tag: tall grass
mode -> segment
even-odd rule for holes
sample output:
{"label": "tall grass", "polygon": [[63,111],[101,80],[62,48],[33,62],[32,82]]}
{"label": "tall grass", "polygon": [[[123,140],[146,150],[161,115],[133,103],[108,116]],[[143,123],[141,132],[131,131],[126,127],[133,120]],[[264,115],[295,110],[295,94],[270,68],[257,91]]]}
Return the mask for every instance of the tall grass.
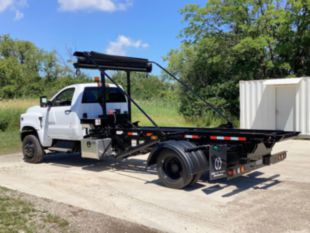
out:
{"label": "tall grass", "polygon": [[14,99],[16,100],[12,100],[0,101],[0,131],[12,130],[20,128],[19,127],[19,119],[21,114],[25,112],[28,107],[33,105],[38,104],[38,100],[32,99]]}
{"label": "tall grass", "polygon": [[19,99],[1,100],[0,103],[0,110],[11,109],[25,109],[29,107],[29,106],[38,105],[39,103],[39,98],[37,99]]}
{"label": "tall grass", "polygon": [[8,130],[4,132],[0,131],[0,155],[3,154],[7,154],[15,152],[21,151],[21,142],[18,129],[14,129],[12,130]]}
{"label": "tall grass", "polygon": [[34,99],[16,99],[12,100],[0,101],[0,154],[5,154],[20,151],[21,146],[19,134],[19,123],[20,115],[25,112],[28,107],[38,104],[38,100]]}
{"label": "tall grass", "polygon": [[[179,102],[173,102],[165,101],[158,99],[148,100],[147,101],[143,100],[137,101],[138,103],[149,116],[160,126],[194,126],[195,124],[186,120],[178,111],[179,106]],[[139,109],[132,104],[133,121],[139,121],[139,125],[144,126],[150,126],[153,124],[138,110]]]}

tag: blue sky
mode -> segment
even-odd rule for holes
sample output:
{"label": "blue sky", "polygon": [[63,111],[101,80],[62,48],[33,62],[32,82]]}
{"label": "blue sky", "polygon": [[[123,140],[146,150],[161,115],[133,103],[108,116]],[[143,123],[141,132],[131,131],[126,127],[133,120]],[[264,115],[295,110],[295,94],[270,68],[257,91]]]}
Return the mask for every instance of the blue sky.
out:
{"label": "blue sky", "polygon": [[13,38],[33,41],[38,46],[46,50],[56,50],[64,59],[68,59],[68,51],[72,50],[92,50],[114,54],[143,57],[162,62],[162,57],[166,55],[170,49],[179,47],[180,41],[177,37],[180,31],[185,25],[182,21],[182,17],[178,11],[188,3],[205,4],[206,1],[199,0],[195,1],[183,0],[158,0],[154,1],[146,0],[32,0],[0,0],[0,34],[10,34]]}

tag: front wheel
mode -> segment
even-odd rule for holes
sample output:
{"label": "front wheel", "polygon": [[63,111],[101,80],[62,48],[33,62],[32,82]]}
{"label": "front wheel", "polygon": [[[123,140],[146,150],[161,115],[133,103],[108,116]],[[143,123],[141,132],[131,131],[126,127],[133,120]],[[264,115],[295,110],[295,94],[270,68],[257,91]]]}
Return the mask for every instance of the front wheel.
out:
{"label": "front wheel", "polygon": [[42,162],[44,155],[44,151],[37,137],[33,135],[27,135],[23,140],[22,145],[22,149],[24,158],[24,162],[25,161],[29,163],[38,163]]}
{"label": "front wheel", "polygon": [[177,153],[171,150],[163,150],[158,157],[157,161],[157,165],[158,175],[160,180],[162,184],[170,188],[179,189],[185,188],[187,186],[191,183],[194,177],[191,175],[189,170],[182,160],[180,158]]}

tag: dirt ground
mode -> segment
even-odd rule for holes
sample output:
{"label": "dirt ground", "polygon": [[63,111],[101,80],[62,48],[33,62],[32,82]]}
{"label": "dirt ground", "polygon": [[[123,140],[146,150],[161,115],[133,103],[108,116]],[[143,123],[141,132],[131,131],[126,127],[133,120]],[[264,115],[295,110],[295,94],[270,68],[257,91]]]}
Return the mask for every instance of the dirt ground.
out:
{"label": "dirt ground", "polygon": [[[95,161],[82,159],[77,155],[58,155],[48,156],[43,163],[38,165],[23,163],[20,154],[0,156],[0,185],[18,191],[85,209],[90,211],[81,214],[88,220],[99,221],[93,211],[119,219],[139,224],[162,231],[179,233],[184,232],[274,232],[310,232],[310,141],[300,140],[291,140],[280,143],[275,147],[274,152],[288,150],[288,158],[284,161],[275,165],[262,168],[247,175],[234,180],[209,183],[203,180],[193,187],[185,190],[175,190],[166,188],[158,184],[156,170],[145,171],[145,155],[137,157],[118,163],[111,159],[104,161]],[[84,231],[83,224],[76,222],[77,229]],[[48,201],[41,206],[49,205]],[[62,209],[61,204],[58,208]]]}
{"label": "dirt ground", "polygon": [[[105,233],[117,233],[121,232],[132,233],[159,233],[160,231],[146,227],[142,225],[126,221],[109,216],[104,214],[91,211],[68,205],[47,199],[38,197],[31,195],[15,191],[10,190],[6,190],[6,194],[12,198],[17,200],[21,200],[31,204],[36,211],[36,212],[43,213],[48,216],[57,216],[56,221],[54,219],[53,223],[45,222],[40,231],[41,232],[59,233],[60,232],[70,232]],[[65,222],[64,226],[60,228],[57,224],[57,222],[60,226],[58,218]],[[40,219],[38,219],[33,221],[38,223]],[[43,224],[41,222],[38,226]]]}

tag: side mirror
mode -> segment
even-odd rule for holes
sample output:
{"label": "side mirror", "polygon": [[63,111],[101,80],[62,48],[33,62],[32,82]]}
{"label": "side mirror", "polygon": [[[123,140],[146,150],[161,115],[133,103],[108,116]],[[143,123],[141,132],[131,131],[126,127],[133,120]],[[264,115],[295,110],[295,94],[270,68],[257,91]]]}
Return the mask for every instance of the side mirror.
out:
{"label": "side mirror", "polygon": [[41,96],[40,99],[40,107],[43,107],[41,108],[45,107],[49,107],[51,104],[51,103],[46,96]]}

